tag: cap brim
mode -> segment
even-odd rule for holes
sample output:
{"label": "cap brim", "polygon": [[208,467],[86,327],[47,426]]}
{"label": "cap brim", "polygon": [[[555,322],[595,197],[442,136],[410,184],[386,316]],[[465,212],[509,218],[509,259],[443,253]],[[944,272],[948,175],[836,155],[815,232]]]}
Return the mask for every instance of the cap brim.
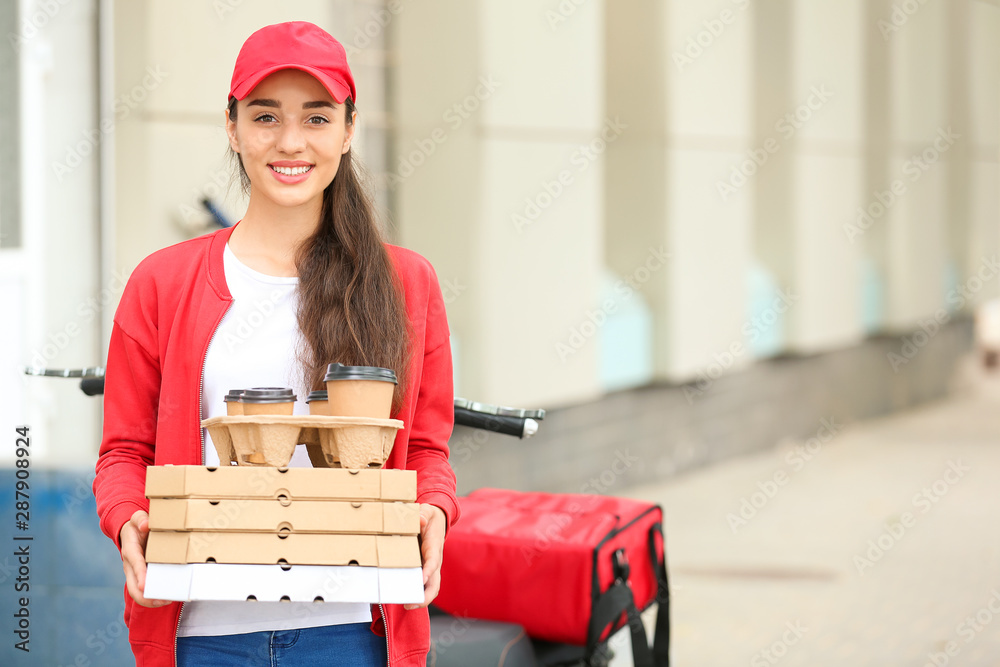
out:
{"label": "cap brim", "polygon": [[265,78],[275,72],[286,69],[296,69],[310,74],[320,82],[338,104],[342,104],[350,94],[350,89],[339,81],[332,79],[317,69],[298,64],[280,64],[256,72],[239,84],[230,93],[238,100],[242,100]]}

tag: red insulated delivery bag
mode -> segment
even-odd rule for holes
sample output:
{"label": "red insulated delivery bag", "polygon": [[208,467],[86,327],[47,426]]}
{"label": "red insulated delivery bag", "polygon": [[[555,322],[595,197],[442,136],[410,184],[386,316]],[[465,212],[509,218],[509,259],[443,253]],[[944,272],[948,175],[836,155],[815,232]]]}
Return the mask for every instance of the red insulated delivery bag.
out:
{"label": "red insulated delivery bag", "polygon": [[[452,615],[520,624],[532,638],[587,647],[588,658],[601,642],[628,622],[636,667],[668,666],[669,626],[669,592],[666,573],[661,507],[642,501],[596,495],[527,493],[496,489],[481,489],[460,499],[461,519],[450,529],[445,543],[441,590],[434,604]],[[649,647],[638,613],[658,601],[656,630],[653,648]]]}

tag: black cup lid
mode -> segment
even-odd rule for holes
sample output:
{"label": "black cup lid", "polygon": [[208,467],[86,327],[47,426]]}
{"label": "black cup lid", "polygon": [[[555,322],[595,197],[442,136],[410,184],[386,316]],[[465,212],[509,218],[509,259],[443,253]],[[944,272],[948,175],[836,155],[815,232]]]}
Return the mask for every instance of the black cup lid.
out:
{"label": "black cup lid", "polygon": [[244,391],[243,389],[231,389],[226,395],[224,399],[225,402],[237,402],[241,401]]}
{"label": "black cup lid", "polygon": [[257,387],[244,390],[241,400],[245,403],[278,403],[293,402],[297,400],[291,388],[269,387]]}
{"label": "black cup lid", "polygon": [[346,366],[339,363],[333,363],[328,365],[328,370],[324,381],[349,380],[369,380],[391,382],[396,385],[397,381],[395,372],[391,369],[377,367],[361,366]]}
{"label": "black cup lid", "polygon": [[306,402],[319,401],[324,401],[328,400],[328,392],[325,390],[312,390],[308,396]]}

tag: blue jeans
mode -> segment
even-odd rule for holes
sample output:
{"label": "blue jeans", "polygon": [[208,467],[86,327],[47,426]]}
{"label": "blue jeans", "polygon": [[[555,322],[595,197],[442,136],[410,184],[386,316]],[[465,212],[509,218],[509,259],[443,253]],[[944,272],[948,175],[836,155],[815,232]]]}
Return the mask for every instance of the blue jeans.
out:
{"label": "blue jeans", "polygon": [[369,623],[356,623],[302,629],[258,632],[234,635],[177,637],[177,667],[384,667],[387,663],[387,650],[386,639],[373,633]]}

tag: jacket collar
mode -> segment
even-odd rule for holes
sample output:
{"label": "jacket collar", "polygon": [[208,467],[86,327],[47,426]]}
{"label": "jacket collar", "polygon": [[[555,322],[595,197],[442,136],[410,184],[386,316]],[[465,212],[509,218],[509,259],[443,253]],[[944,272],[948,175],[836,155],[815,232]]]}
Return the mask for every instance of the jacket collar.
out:
{"label": "jacket collar", "polygon": [[208,281],[220,298],[227,301],[233,298],[225,280],[224,263],[224,249],[232,232],[239,223],[237,223],[229,227],[221,229],[212,234],[208,254],[206,258],[207,266]]}

